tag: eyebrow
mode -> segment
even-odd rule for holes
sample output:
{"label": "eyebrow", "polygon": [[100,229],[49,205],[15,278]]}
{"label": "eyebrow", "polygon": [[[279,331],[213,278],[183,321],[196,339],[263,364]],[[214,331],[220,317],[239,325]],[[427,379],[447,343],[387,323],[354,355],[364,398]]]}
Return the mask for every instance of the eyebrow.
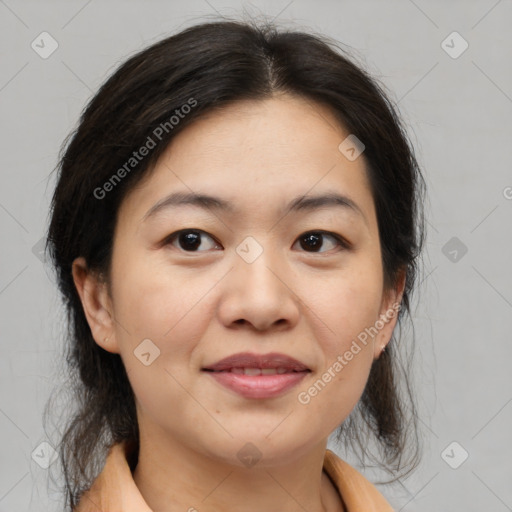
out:
{"label": "eyebrow", "polygon": [[[166,209],[184,206],[192,206],[208,210],[212,210],[228,213],[234,215],[239,212],[232,203],[221,198],[201,193],[175,192],[165,197],[152,206],[142,218],[142,222],[156,215]],[[364,213],[357,203],[348,197],[337,193],[330,192],[324,194],[311,196],[299,196],[291,200],[283,212],[283,216],[293,212],[318,210],[327,207],[340,207],[360,215],[367,224],[368,222]]]}

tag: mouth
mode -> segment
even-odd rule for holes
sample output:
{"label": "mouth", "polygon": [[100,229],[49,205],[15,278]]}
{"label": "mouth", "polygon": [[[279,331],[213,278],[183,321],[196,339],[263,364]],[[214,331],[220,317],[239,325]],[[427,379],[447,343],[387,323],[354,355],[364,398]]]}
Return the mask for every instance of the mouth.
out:
{"label": "mouth", "polygon": [[274,353],[262,355],[244,353],[234,355],[223,359],[212,365],[202,368],[202,372],[210,375],[218,383],[245,398],[260,399],[277,397],[298,384],[312,370],[299,361],[283,354]]}
{"label": "mouth", "polygon": [[207,371],[217,373],[228,373],[248,375],[252,376],[265,375],[279,375],[291,373],[297,373],[308,372],[311,370],[293,370],[285,367],[269,368],[245,367],[234,367],[226,370],[221,370],[203,369],[203,371]]}
{"label": "mouth", "polygon": [[306,365],[294,358],[281,353],[255,354],[246,352],[232,355],[203,368],[201,370],[217,372],[228,371],[235,373],[244,373],[248,375],[256,375],[260,374],[251,372],[261,371],[263,375],[267,374],[270,375],[276,373],[281,374],[295,372],[311,371]]}

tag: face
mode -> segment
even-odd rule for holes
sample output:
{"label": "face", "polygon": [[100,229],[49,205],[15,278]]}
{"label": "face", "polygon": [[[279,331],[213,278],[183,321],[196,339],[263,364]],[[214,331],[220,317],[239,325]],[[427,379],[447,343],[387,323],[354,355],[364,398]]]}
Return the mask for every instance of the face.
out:
{"label": "face", "polygon": [[[329,434],[345,420],[363,393],[372,363],[392,334],[401,290],[385,290],[376,214],[365,167],[364,154],[351,162],[337,147],[349,134],[324,107],[289,95],[256,102],[241,102],[194,122],[176,137],[146,179],[126,197],[120,208],[114,241],[110,296],[100,295],[103,307],[86,314],[96,341],[106,350],[120,354],[135,394],[140,429],[214,459],[239,464],[239,451],[247,442],[255,445],[263,457],[260,464],[292,460],[325,442]],[[269,375],[240,375],[238,369],[217,373],[203,369],[240,352],[261,355],[278,353],[296,359],[307,371],[292,371],[286,361],[271,360]],[[165,199],[175,193],[211,195],[220,201],[180,205]],[[329,194],[341,196],[338,201],[304,201]],[[286,370],[277,374],[276,365]]]}

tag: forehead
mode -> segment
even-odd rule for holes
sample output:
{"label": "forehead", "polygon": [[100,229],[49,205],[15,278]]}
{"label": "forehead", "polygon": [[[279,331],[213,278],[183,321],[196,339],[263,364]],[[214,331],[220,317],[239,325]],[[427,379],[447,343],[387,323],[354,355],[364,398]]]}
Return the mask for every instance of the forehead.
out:
{"label": "forehead", "polygon": [[149,209],[171,192],[206,193],[224,198],[236,207],[237,214],[250,207],[259,212],[273,204],[280,207],[290,199],[300,195],[331,191],[352,197],[371,218],[373,207],[364,158],[360,157],[353,161],[348,160],[339,150],[339,145],[349,134],[328,107],[306,99],[287,95],[256,101],[240,101],[211,112],[190,124],[172,140],[147,178],[125,200],[124,208],[136,211],[139,221]]}
{"label": "forehead", "polygon": [[262,100],[242,100],[210,112],[189,126],[175,138],[167,149],[166,154],[175,161],[186,155],[189,159],[200,159],[207,158],[224,162],[227,158],[236,165],[235,159],[239,158],[244,164],[247,172],[257,176],[267,171],[286,171],[287,164],[295,164],[305,158],[305,165],[317,161],[339,156],[338,145],[341,137],[348,135],[333,114],[326,106],[300,97],[285,94]]}

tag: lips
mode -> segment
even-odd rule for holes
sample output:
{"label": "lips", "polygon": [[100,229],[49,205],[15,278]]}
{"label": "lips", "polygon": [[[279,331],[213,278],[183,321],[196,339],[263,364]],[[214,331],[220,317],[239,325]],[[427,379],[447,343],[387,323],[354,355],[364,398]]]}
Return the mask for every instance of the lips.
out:
{"label": "lips", "polygon": [[247,353],[239,353],[223,359],[201,369],[205,374],[212,377],[215,382],[246,399],[271,399],[281,396],[299,384],[311,371],[307,366],[292,357],[277,353],[271,353],[262,355]]}
{"label": "lips", "polygon": [[206,366],[201,370],[215,372],[228,372],[255,376],[260,375],[269,375],[282,374],[296,372],[307,372],[311,371],[308,367],[299,361],[287,355],[278,353],[271,353],[260,355],[246,352],[232,355],[221,360],[211,365]]}

